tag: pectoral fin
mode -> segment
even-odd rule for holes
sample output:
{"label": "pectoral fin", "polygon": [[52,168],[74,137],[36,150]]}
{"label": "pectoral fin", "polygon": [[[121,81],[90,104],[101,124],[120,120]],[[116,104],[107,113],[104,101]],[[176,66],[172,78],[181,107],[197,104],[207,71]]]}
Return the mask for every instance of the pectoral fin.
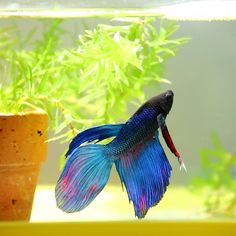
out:
{"label": "pectoral fin", "polygon": [[183,159],[180,155],[174,144],[170,135],[167,127],[165,121],[165,117],[161,114],[160,113],[157,117],[157,121],[160,128],[161,128],[162,134],[163,137],[166,143],[170,150],[178,159],[178,161],[180,165],[180,170],[183,169],[187,172],[187,170],[184,163]]}

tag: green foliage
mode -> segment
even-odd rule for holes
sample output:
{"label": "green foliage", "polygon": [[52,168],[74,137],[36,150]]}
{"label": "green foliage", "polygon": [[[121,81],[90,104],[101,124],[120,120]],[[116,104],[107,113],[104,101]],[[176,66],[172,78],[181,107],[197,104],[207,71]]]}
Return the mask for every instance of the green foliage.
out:
{"label": "green foliage", "polygon": [[206,195],[205,203],[206,211],[214,215],[225,216],[236,216],[236,154],[231,153],[226,151],[222,145],[218,136],[214,132],[212,135],[213,149],[203,149],[200,151],[202,174],[194,177],[192,180],[192,183],[196,190],[204,191]]}
{"label": "green foliage", "polygon": [[[102,123],[109,123],[127,118],[126,109],[127,102],[144,101],[143,87],[151,81],[169,82],[162,78],[163,64],[168,57],[174,56],[178,46],[185,42],[185,38],[175,39],[170,39],[178,27],[172,22],[160,21],[159,28],[154,27],[154,18],[122,18],[118,25],[99,25],[93,30],[86,30],[84,34],[79,36],[75,46],[71,48],[61,49],[61,36],[67,34],[62,29],[62,22],[58,20],[52,21],[44,32],[41,39],[32,43],[32,37],[36,30],[34,29],[28,33],[23,40],[17,38],[13,40],[7,29],[0,29],[0,48],[4,47],[4,53],[0,53],[2,73],[0,85],[0,112],[15,112],[31,109],[44,109],[50,116],[50,127],[55,135],[54,139],[69,140],[78,130],[87,126],[98,125]],[[32,44],[30,51],[25,49],[25,45]],[[21,42],[21,44],[14,47],[14,42]]]}

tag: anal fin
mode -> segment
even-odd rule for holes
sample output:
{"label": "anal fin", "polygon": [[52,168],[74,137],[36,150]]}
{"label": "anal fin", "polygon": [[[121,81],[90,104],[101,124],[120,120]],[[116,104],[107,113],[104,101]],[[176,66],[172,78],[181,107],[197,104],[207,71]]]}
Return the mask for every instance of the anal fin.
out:
{"label": "anal fin", "polygon": [[127,153],[122,155],[119,159],[115,161],[116,168],[119,174],[121,181],[125,186],[128,194],[129,199],[133,202],[135,214],[138,218],[143,218],[146,214],[149,208],[155,205],[160,201],[164,194],[169,183],[169,179],[171,174],[171,167],[162,147],[159,141],[158,135],[157,133],[155,138],[150,138],[147,140],[132,147]]}

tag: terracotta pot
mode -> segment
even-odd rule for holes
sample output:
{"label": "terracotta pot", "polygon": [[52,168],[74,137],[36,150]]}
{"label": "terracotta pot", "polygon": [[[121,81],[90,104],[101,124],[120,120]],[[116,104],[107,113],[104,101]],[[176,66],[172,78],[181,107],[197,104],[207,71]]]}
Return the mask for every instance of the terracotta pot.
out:
{"label": "terracotta pot", "polygon": [[0,220],[29,220],[31,212],[33,199],[39,173],[41,163],[46,160],[47,152],[47,143],[44,142],[47,138],[48,118],[46,113],[38,111],[23,113],[15,114],[0,114]]}

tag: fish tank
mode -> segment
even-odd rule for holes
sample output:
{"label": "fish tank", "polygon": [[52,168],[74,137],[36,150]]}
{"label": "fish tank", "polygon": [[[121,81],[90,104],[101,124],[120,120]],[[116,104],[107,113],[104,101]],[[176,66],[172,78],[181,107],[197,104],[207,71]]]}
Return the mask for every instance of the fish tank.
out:
{"label": "fish tank", "polygon": [[[63,234],[68,232],[88,234],[107,234],[111,231],[123,229],[127,233],[160,233],[170,234],[184,231],[188,233],[233,233],[236,229],[236,162],[235,133],[236,110],[235,81],[236,1],[198,0],[124,0],[118,1],[106,0],[100,1],[90,0],[84,1],[18,0],[12,1],[0,0],[0,215],[0,232],[6,235],[17,233],[23,235],[37,232],[48,234],[52,232]],[[148,113],[140,117],[146,108]]]}

